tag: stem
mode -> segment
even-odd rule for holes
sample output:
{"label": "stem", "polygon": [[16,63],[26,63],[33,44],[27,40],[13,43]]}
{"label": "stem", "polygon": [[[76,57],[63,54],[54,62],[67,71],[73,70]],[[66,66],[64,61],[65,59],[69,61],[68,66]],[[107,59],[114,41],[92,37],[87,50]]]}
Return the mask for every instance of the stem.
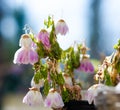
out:
{"label": "stem", "polygon": [[70,73],[70,77],[71,75],[73,85],[75,85],[75,81],[73,71],[71,71]]}

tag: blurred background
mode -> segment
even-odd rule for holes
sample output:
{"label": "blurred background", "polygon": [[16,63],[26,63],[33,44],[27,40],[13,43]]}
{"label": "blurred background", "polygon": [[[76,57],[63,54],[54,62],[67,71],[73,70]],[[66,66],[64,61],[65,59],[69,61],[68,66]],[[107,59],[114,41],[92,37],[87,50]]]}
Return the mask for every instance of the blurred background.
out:
{"label": "blurred background", "polygon": [[[0,110],[36,110],[39,108],[30,108],[23,104],[22,103],[22,99],[27,92],[30,85],[31,78],[33,77],[33,71],[30,65],[17,65],[13,64],[14,54],[19,47],[19,38],[24,32],[23,28],[25,24],[29,24],[32,28],[35,34],[39,32],[41,28],[44,28],[43,23],[44,19],[47,19],[47,15],[54,15],[54,20],[57,22],[61,17],[65,20],[69,27],[69,33],[65,36],[59,36],[58,39],[60,46],[64,49],[68,48],[74,41],[81,42],[85,42],[90,49],[89,53],[93,59],[101,60],[104,56],[109,55],[114,51],[113,46],[117,41],[120,37],[120,0],[1,0],[0,3]],[[94,79],[89,79],[92,80]]]}

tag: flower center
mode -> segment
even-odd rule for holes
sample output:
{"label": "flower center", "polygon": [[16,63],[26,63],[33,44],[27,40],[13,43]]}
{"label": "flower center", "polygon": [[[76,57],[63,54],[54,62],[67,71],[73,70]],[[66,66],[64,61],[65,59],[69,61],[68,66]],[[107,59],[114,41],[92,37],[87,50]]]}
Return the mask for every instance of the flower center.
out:
{"label": "flower center", "polygon": [[66,22],[62,19],[60,19],[59,22]]}
{"label": "flower center", "polygon": [[29,88],[29,90],[38,91],[39,91],[38,88],[32,87],[33,88]]}
{"label": "flower center", "polygon": [[22,37],[24,39],[29,38],[29,35],[27,34],[23,34]]}

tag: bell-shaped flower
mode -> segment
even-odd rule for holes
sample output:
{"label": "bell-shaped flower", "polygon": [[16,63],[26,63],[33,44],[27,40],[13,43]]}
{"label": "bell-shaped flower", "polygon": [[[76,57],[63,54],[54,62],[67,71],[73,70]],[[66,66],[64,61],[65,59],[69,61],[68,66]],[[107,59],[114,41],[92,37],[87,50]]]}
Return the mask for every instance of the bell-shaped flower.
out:
{"label": "bell-shaped flower", "polygon": [[39,89],[40,88],[44,86],[44,80],[42,79],[40,79],[38,84],[35,83],[34,78],[34,76],[31,81],[31,87],[34,87]]}
{"label": "bell-shaped flower", "polygon": [[63,77],[65,81],[65,84],[70,85],[68,86],[73,86],[72,79],[69,74],[65,73],[63,73]]}
{"label": "bell-shaped flower", "polygon": [[89,58],[85,57],[86,58],[82,58],[81,62],[80,60],[80,66],[76,69],[79,71],[85,72],[88,73],[93,73],[94,71],[94,67],[90,61]]}
{"label": "bell-shaped flower", "polygon": [[24,103],[30,106],[42,106],[43,104],[43,100],[42,96],[40,92],[37,88],[30,88],[30,89],[23,99],[23,103]]}
{"label": "bell-shaped flower", "polygon": [[45,105],[46,107],[55,108],[62,108],[64,105],[62,98],[58,92],[56,90],[52,89],[51,89],[48,94],[45,100]]}
{"label": "bell-shaped flower", "polygon": [[44,48],[49,49],[51,47],[49,39],[49,33],[44,29],[43,29],[38,33],[37,38],[37,40],[41,42],[42,42],[42,44],[46,47]]}
{"label": "bell-shaped flower", "polygon": [[69,30],[69,29],[66,23],[63,19],[60,19],[57,23],[55,27],[55,30],[56,34],[66,35],[66,34]]}
{"label": "bell-shaped flower", "polygon": [[17,50],[14,56],[14,60],[13,61],[16,65],[16,63],[19,64],[30,64],[28,63],[32,64],[36,63],[38,60],[38,54],[37,53],[31,45],[32,45],[32,40],[29,36],[28,34],[23,34],[21,37],[19,45],[21,46],[21,48]]}
{"label": "bell-shaped flower", "polygon": [[102,92],[108,89],[108,87],[106,85],[102,84],[96,84],[92,86],[87,90],[86,98],[85,96],[86,100],[88,100],[88,103],[91,104],[92,104],[92,102],[96,103],[94,102],[95,100],[96,95],[97,96],[99,92]]}

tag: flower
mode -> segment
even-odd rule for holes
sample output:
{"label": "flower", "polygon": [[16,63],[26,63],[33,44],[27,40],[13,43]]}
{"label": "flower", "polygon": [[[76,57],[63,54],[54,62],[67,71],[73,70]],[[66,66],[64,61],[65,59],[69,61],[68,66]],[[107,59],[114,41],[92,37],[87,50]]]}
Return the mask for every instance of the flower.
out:
{"label": "flower", "polygon": [[46,49],[50,48],[51,44],[50,46],[49,35],[49,33],[44,29],[42,29],[37,36],[38,41],[41,41],[43,45],[44,45]]}
{"label": "flower", "polygon": [[64,104],[62,98],[58,92],[52,88],[52,90],[51,88],[45,100],[45,106],[47,107],[56,108],[60,108],[64,106]]}
{"label": "flower", "polygon": [[40,90],[39,92],[37,88],[30,88],[30,90],[23,99],[23,103],[24,103],[30,106],[34,106],[43,105],[43,101],[42,96],[40,92]]}
{"label": "flower", "polygon": [[65,21],[62,19],[60,19],[57,23],[55,29],[56,34],[60,34],[59,33],[62,35],[66,35],[66,34],[69,30],[67,25]]}
{"label": "flower", "polygon": [[37,52],[33,49],[31,45],[32,45],[32,41],[28,34],[23,34],[21,37],[19,46],[20,44],[21,48],[17,50],[14,56],[14,60],[13,61],[16,65],[16,63],[21,64],[30,64],[28,63],[32,64],[36,63],[38,60],[38,56]]}
{"label": "flower", "polygon": [[87,101],[88,99],[89,105],[90,103],[91,105],[94,100],[96,95],[97,97],[98,93],[104,91],[108,89],[108,87],[106,85],[102,84],[96,84],[92,86],[87,90],[86,99]]}
{"label": "flower", "polygon": [[93,73],[94,72],[94,68],[92,64],[88,58],[83,58],[80,63],[80,65],[77,69],[77,70],[82,71],[88,73]]}
{"label": "flower", "polygon": [[86,54],[87,50],[89,50],[89,48],[85,45],[84,41],[80,47],[81,54],[80,55],[80,65],[77,69],[77,70],[88,73],[93,73],[94,72],[94,68],[92,64],[92,62],[91,64],[89,57],[90,59],[90,55]]}

